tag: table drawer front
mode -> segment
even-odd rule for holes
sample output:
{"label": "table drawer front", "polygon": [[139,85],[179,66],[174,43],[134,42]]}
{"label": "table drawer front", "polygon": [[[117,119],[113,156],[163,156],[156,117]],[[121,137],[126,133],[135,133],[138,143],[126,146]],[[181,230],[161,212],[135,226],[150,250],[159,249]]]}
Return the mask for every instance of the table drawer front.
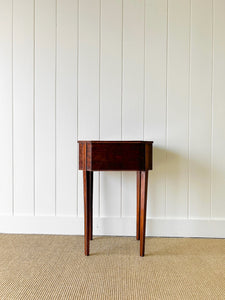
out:
{"label": "table drawer front", "polygon": [[91,146],[90,153],[90,162],[87,161],[87,169],[96,170],[145,170],[145,144],[128,144],[130,145],[119,143],[110,144],[104,143],[106,144],[93,144],[89,146]]}

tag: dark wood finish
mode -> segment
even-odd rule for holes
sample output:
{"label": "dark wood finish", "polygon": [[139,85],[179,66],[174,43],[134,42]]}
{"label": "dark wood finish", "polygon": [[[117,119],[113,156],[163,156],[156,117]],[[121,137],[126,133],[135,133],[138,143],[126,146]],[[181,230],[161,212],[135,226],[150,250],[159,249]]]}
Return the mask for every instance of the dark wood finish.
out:
{"label": "dark wood finish", "polygon": [[85,240],[84,244],[85,250],[85,255],[89,256],[89,240],[93,239],[92,235],[93,227],[93,200],[93,172],[91,171],[85,171],[87,170],[83,171],[83,175],[84,193],[84,222]]}
{"label": "dark wood finish", "polygon": [[137,171],[137,208],[136,239],[140,241],[140,256],[144,256],[145,244],[146,212],[148,174],[148,170],[152,170],[152,141],[78,141],[79,145],[79,169],[83,170],[84,192],[84,207],[85,255],[89,255],[89,242],[93,237],[93,171]]}
{"label": "dark wood finish", "polygon": [[145,244],[145,239],[146,221],[146,216],[147,198],[147,190],[148,176],[148,172],[146,171],[141,171],[141,190],[140,209],[140,256],[144,256]]}
{"label": "dark wood finish", "polygon": [[89,239],[92,240],[93,238],[93,171],[89,171],[89,197],[90,201],[89,212]]}
{"label": "dark wood finish", "polygon": [[140,240],[140,205],[141,189],[141,171],[137,171],[137,208],[136,225],[136,239],[139,240]]}
{"label": "dark wood finish", "polygon": [[83,176],[84,194],[84,228],[85,234],[84,243],[85,255],[89,256],[89,242],[90,232],[89,234],[90,226],[89,227],[90,220],[90,216],[89,218],[90,213],[89,188],[89,171],[83,171]]}

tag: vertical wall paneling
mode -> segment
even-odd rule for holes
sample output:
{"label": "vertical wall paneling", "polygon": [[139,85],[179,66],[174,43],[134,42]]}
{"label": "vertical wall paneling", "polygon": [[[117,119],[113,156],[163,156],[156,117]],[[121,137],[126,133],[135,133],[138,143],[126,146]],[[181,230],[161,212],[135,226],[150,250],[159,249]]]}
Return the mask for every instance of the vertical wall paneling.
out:
{"label": "vertical wall paneling", "polygon": [[214,55],[213,59],[214,65],[213,72],[214,76],[213,85],[213,121],[212,144],[212,156],[213,160],[212,179],[212,218],[220,218],[224,217],[225,207],[225,176],[225,167],[224,156],[225,150],[224,127],[225,105],[225,87],[224,83],[225,73],[225,7],[225,1],[221,0],[214,0],[213,30],[214,34]]}
{"label": "vertical wall paneling", "polygon": [[182,0],[169,0],[168,15],[168,38],[167,89],[167,144],[166,183],[166,214],[170,217],[186,217],[188,213],[187,211],[188,189],[188,128],[189,106],[189,62],[190,12],[190,1]]}
{"label": "vertical wall paneling", "polygon": [[[144,85],[144,35],[145,15],[144,8],[145,10],[144,0],[133,0],[135,1],[124,0],[123,5],[123,86],[122,109],[122,136],[123,140],[135,139],[139,140],[143,139],[143,117],[144,97],[144,93],[143,89]],[[136,207],[136,175],[132,172],[124,172],[122,176],[123,187],[122,188],[122,214],[125,216],[135,215]]]}
{"label": "vertical wall paneling", "polygon": [[[121,140],[121,91],[122,41],[122,0],[118,1],[104,0],[101,6],[101,27],[100,72],[100,140]],[[100,216],[120,216],[121,186],[121,174],[117,172],[100,172],[100,179],[101,184],[100,189]]]}
{"label": "vertical wall paneling", "polygon": [[56,0],[39,0],[35,2],[35,215],[55,215],[55,109],[56,71],[55,67],[56,59]]}
{"label": "vertical wall paneling", "polygon": [[190,194],[190,216],[204,218],[210,217],[211,180],[211,108],[212,60],[212,0],[193,0],[191,10],[191,62],[190,105]]}
{"label": "vertical wall paneling", "polygon": [[34,125],[33,115],[34,107],[34,88],[33,84],[34,80],[34,63],[34,2],[29,0],[14,0],[13,3],[13,80],[14,110],[13,114],[14,118],[14,137],[14,215],[33,215],[34,211]]}
{"label": "vertical wall paneling", "polygon": [[165,150],[166,140],[166,70],[167,48],[167,0],[161,0],[157,1],[153,0],[147,0],[146,5],[145,36],[145,88],[144,135],[145,140],[153,140],[153,165],[154,171],[149,173],[149,177],[147,211],[148,216],[162,217],[165,216],[165,168],[166,154]]}
{"label": "vertical wall paneling", "polygon": [[74,215],[77,210],[77,171],[77,142],[76,144],[77,136],[77,50],[78,0],[57,0],[57,47],[56,82],[57,86],[56,99],[56,211],[57,215]]}
{"label": "vertical wall paneling", "polygon": [[12,1],[6,0],[1,0],[0,3],[0,138],[1,142],[0,153],[0,214],[11,214],[13,206],[12,199],[12,194],[13,190],[12,181],[13,170],[12,159],[12,93]]}
{"label": "vertical wall paneling", "polygon": [[[83,174],[78,169],[78,149],[77,140],[153,140],[153,169],[149,175],[147,217],[151,219],[147,228],[148,235],[224,237],[225,210],[225,165],[224,160],[225,144],[224,140],[225,90],[224,84],[225,72],[225,0],[0,0],[0,217],[0,232],[71,233],[82,234],[83,224]],[[94,172],[94,234],[105,234],[134,235],[136,208],[136,172]]]}
{"label": "vertical wall paneling", "polygon": [[[78,118],[78,136],[80,140],[84,139],[97,140],[99,139],[99,91],[100,85],[99,70],[100,32],[100,0],[83,0],[79,2],[79,57],[78,66],[79,70],[78,89],[78,107],[79,111]],[[99,173],[94,173],[94,213],[99,215]],[[79,170],[78,183],[79,188],[78,193],[78,214],[83,216],[83,181],[82,172]]]}

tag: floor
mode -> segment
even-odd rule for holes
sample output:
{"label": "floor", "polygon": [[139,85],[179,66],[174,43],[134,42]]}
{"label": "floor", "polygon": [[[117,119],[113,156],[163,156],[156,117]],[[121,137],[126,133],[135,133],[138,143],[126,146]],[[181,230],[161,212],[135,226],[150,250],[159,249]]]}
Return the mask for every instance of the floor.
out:
{"label": "floor", "polygon": [[83,253],[83,236],[30,235],[10,235],[0,234],[0,300],[7,299],[13,300],[20,299],[126,299],[180,299],[217,299],[225,300],[225,239],[157,238],[146,238],[146,256],[143,258],[139,256],[139,242],[133,237],[95,237],[91,244],[91,256],[85,257]]}

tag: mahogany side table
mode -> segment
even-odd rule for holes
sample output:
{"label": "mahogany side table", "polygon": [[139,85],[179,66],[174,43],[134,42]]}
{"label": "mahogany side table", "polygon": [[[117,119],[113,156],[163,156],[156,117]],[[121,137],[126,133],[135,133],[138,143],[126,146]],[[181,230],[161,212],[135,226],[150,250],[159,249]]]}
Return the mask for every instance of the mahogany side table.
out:
{"label": "mahogany side table", "polygon": [[93,171],[137,171],[137,209],[136,232],[136,239],[140,241],[140,256],[144,256],[145,246],[146,211],[147,197],[148,170],[152,170],[152,141],[78,141],[79,145],[79,170],[83,170],[84,200],[84,230],[85,228],[84,247],[85,255],[89,256],[89,242],[93,237]]}

